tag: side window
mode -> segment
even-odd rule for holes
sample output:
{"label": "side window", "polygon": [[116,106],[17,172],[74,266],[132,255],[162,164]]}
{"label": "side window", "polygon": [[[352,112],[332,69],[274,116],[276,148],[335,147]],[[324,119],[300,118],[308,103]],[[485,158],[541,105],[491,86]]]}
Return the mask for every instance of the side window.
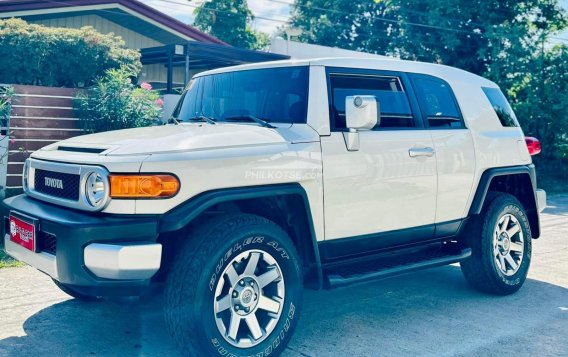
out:
{"label": "side window", "polygon": [[498,117],[503,127],[518,127],[519,124],[515,115],[509,103],[504,95],[499,88],[493,88],[481,87],[490,102]]}
{"label": "side window", "polygon": [[444,81],[431,77],[422,77],[414,76],[413,81],[415,88],[417,98],[422,112],[426,114],[429,128],[464,128],[462,119],[451,89]]}
{"label": "side window", "polygon": [[332,129],[340,130],[346,128],[345,111],[345,97],[355,95],[368,95],[375,96],[380,105],[381,119],[380,128],[403,128],[415,126],[414,120],[407,95],[404,91],[400,78],[389,76],[359,75],[342,74],[331,74],[330,77],[332,108],[331,109],[331,121]]}

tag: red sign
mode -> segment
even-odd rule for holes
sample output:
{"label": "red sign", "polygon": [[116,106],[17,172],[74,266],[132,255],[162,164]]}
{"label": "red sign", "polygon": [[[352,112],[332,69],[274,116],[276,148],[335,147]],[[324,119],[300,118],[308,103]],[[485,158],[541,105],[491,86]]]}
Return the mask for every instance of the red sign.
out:
{"label": "red sign", "polygon": [[20,245],[30,250],[35,252],[35,226],[16,217],[10,215],[9,219],[10,227],[10,240],[15,243]]}

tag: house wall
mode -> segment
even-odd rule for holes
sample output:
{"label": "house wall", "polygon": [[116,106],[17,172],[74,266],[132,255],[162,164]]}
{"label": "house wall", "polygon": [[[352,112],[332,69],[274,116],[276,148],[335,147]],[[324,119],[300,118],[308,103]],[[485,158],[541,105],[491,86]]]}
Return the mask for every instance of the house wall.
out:
{"label": "house wall", "polygon": [[86,26],[90,26],[99,32],[104,34],[113,33],[119,36],[124,40],[127,47],[133,49],[138,49],[152,47],[163,46],[164,44],[142,35],[136,32],[132,31],[113,22],[94,14],[87,15],[63,17],[58,18],[31,20],[28,22],[39,24],[50,27],[79,28]]}

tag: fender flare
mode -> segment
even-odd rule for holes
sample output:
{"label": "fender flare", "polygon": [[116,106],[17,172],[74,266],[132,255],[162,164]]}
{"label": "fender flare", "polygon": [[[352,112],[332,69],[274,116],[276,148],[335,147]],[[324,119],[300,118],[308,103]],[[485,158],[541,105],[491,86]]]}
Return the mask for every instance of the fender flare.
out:
{"label": "fender flare", "polygon": [[529,176],[532,188],[532,197],[528,198],[529,207],[525,207],[531,225],[531,229],[534,238],[538,238],[540,235],[540,224],[536,193],[536,174],[534,164],[526,165],[507,167],[495,168],[491,168],[484,171],[478,184],[476,192],[469,211],[469,215],[479,215],[483,209],[490,186],[492,181],[495,177],[511,175],[527,175]]}
{"label": "fender flare", "polygon": [[308,198],[304,189],[300,184],[294,183],[288,184],[280,184],[260,186],[240,187],[213,190],[204,192],[197,195],[167,212],[159,217],[158,228],[158,233],[164,233],[176,231],[182,229],[207,209],[219,203],[258,198],[288,195],[299,195],[303,200],[309,231],[317,277],[317,286],[320,290],[323,285],[323,276],[320,255],[318,247]]}

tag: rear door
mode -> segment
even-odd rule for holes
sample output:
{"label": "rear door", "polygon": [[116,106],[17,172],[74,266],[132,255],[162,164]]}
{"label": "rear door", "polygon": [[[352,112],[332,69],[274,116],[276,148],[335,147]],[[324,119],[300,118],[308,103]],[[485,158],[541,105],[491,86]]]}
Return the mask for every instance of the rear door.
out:
{"label": "rear door", "polygon": [[438,188],[436,218],[436,236],[440,237],[454,234],[459,227],[461,219],[467,215],[466,208],[472,189],[475,167],[475,153],[473,140],[471,132],[467,127],[450,84],[439,78],[427,75],[409,74],[423,117],[423,119],[431,134],[436,155],[438,178]]}

